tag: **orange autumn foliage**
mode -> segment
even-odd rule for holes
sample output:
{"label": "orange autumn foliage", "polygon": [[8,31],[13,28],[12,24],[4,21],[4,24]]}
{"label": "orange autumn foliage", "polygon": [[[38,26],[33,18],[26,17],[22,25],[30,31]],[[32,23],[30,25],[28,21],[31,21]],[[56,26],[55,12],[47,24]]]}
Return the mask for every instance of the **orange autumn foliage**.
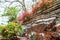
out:
{"label": "orange autumn foliage", "polygon": [[35,7],[32,7],[32,12],[34,13],[41,9],[43,7],[41,6],[47,5],[51,6],[53,4],[53,0],[38,0],[37,5],[36,3]]}
{"label": "orange autumn foliage", "polygon": [[35,13],[39,10],[45,5],[51,6],[53,4],[53,0],[38,0],[38,1],[35,6],[36,7],[32,7],[32,11],[30,12],[26,11],[29,13],[26,13],[31,15]]}

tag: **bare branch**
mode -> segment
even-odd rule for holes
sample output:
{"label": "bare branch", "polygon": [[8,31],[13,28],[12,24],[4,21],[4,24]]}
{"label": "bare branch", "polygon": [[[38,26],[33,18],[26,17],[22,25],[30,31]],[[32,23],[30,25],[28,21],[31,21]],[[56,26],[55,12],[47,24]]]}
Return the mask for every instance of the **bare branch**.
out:
{"label": "bare branch", "polygon": [[24,11],[26,11],[26,9],[25,0],[23,0],[23,2],[24,6],[22,6]]}
{"label": "bare branch", "polygon": [[24,11],[26,11],[25,2],[25,0],[24,0],[21,2],[18,0],[16,1],[19,2],[22,6]]}
{"label": "bare branch", "polygon": [[23,6],[24,6],[23,2],[20,2],[19,0],[15,1],[18,2]]}

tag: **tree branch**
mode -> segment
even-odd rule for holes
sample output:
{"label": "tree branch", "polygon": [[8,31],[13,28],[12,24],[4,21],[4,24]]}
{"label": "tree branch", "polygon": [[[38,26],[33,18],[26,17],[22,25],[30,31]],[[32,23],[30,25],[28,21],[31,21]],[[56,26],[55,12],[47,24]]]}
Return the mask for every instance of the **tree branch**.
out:
{"label": "tree branch", "polygon": [[[54,10],[54,14],[57,13],[59,13],[60,11],[59,10],[55,12],[55,10],[60,9],[60,3],[57,4],[50,8],[42,12],[37,12],[39,13],[34,14],[34,16],[29,17],[32,19],[27,22],[29,22],[32,20],[37,18],[35,17],[42,15],[40,14],[46,15],[44,14],[52,13]],[[31,22],[32,23],[34,21]],[[25,23],[26,23],[26,22],[25,21]]]}
{"label": "tree branch", "polygon": [[18,0],[16,1],[19,2],[22,6],[24,11],[26,11],[25,2],[25,0],[24,0],[21,2]]}
{"label": "tree branch", "polygon": [[24,6],[24,4],[18,0],[15,1],[18,2],[23,6]]}

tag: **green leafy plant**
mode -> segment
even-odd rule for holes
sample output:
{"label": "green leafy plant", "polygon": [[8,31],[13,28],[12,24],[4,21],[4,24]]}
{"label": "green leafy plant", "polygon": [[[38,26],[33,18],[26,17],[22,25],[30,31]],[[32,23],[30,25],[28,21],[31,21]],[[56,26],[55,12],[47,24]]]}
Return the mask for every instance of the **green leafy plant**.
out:
{"label": "green leafy plant", "polygon": [[15,22],[11,22],[6,25],[2,27],[0,27],[0,34],[1,34],[3,38],[9,39],[15,36],[16,36],[23,31],[23,30],[20,24],[14,23]]}
{"label": "green leafy plant", "polygon": [[35,35],[31,35],[31,40],[37,40],[36,36]]}
{"label": "green leafy plant", "polygon": [[19,10],[15,7],[9,7],[11,8],[6,8],[4,12],[5,13],[1,15],[4,16],[9,16],[10,20],[9,18],[9,21],[13,21],[13,20],[17,19],[17,15],[20,10]]}

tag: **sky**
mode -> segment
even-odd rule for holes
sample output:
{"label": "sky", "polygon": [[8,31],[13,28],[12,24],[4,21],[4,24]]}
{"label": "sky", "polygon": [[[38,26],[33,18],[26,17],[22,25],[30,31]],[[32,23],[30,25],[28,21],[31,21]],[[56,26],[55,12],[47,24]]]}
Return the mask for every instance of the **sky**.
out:
{"label": "sky", "polygon": [[[14,6],[17,6],[17,8],[20,8],[21,10],[18,15],[20,15],[23,10],[22,10],[21,4],[17,2],[14,2],[11,4],[11,2],[16,0],[6,0],[6,1],[9,1],[9,2],[5,2],[5,0],[0,0],[1,2],[0,2],[0,25],[5,25],[8,24],[7,21],[9,21],[9,17],[7,17],[5,16],[3,17],[1,16],[4,13],[5,8],[13,6],[14,7]],[[32,7],[31,7],[32,5],[35,4],[36,2],[32,2],[32,0],[25,0],[25,4],[28,11],[31,11],[32,10]],[[20,0],[22,2],[22,0]],[[11,5],[10,4],[11,4]],[[20,6],[19,6],[20,5]]]}

